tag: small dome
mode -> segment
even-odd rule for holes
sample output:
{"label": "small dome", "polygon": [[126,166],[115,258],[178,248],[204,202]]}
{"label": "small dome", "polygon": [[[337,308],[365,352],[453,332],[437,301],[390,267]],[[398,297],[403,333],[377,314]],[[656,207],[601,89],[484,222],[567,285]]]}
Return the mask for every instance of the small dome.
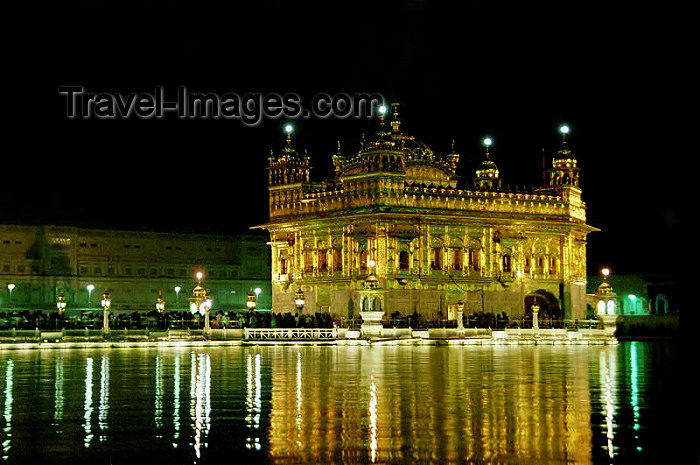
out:
{"label": "small dome", "polygon": [[498,171],[498,169],[495,163],[491,160],[487,158],[487,159],[481,162],[477,171],[482,171],[493,170]]}
{"label": "small dome", "polygon": [[401,135],[401,137],[397,137],[397,144],[398,148],[404,152],[408,157],[420,157],[433,156],[434,154],[433,150],[429,148],[426,144],[411,137]]}
{"label": "small dome", "polygon": [[607,281],[603,281],[598,287],[598,294],[609,294],[613,293],[613,288]]}

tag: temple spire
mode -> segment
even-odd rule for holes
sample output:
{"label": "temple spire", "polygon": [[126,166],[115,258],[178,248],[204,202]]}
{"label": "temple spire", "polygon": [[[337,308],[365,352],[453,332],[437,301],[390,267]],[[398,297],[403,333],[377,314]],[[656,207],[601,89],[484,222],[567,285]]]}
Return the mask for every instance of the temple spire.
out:
{"label": "temple spire", "polygon": [[286,135],[287,146],[290,147],[291,147],[291,135],[293,131],[293,126],[290,124],[286,124],[284,128]]}
{"label": "temple spire", "polygon": [[399,128],[401,123],[399,119],[399,112],[398,114],[399,103],[393,103],[391,104],[392,110],[392,119],[391,124],[393,133],[399,133]]}
{"label": "temple spire", "polygon": [[485,157],[476,171],[476,177],[474,178],[474,182],[477,189],[484,190],[501,190],[501,180],[499,176],[499,171],[495,163],[490,158],[489,147],[492,145],[493,141],[490,137],[485,137],[483,140],[483,144],[485,148]]}

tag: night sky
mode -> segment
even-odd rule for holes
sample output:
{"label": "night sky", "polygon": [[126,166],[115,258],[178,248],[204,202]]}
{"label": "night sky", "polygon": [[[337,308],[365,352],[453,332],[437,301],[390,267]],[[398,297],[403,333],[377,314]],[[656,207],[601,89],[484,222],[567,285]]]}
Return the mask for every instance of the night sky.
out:
{"label": "night sky", "polygon": [[[428,144],[436,153],[447,153],[452,140],[461,156],[459,173],[469,181],[483,153],[480,141],[487,134],[495,139],[491,151],[505,184],[535,186],[541,183],[542,148],[549,161],[559,145],[558,125],[565,122],[573,129],[568,141],[582,169],[581,184],[588,209],[588,223],[602,231],[589,235],[589,274],[606,264],[618,273],[676,271],[682,259],[674,243],[679,234],[684,164],[694,142],[678,132],[686,97],[684,68],[688,65],[682,28],[674,25],[683,14],[654,3],[561,1],[383,2],[332,2],[333,6],[286,1],[239,2],[140,0],[113,2],[65,1],[42,12],[41,20],[10,49],[12,86],[3,99],[11,117],[4,136],[0,223],[59,224],[111,228],[236,233],[267,220],[266,163],[271,148],[281,147],[283,119],[265,119],[253,128],[234,120],[178,120],[173,114],[162,119],[67,119],[65,98],[57,93],[60,85],[80,85],[93,92],[152,92],[156,85],[173,95],[178,86],[211,93],[297,93],[307,101],[318,92],[377,92],[399,103],[403,131]],[[357,151],[362,133],[370,134],[378,128],[376,120],[305,119],[296,121],[295,145],[310,152],[315,181],[332,176],[330,158],[339,139],[345,152]]]}

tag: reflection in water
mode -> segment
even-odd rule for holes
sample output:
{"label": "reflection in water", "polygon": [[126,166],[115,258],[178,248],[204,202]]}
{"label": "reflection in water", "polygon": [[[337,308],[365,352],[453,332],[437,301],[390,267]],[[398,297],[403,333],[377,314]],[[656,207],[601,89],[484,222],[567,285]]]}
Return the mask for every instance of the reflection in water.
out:
{"label": "reflection in water", "polygon": [[246,360],[246,415],[245,419],[248,432],[246,439],[246,449],[261,450],[260,435],[260,422],[262,409],[261,394],[262,385],[261,380],[261,360],[259,352],[253,358],[252,354],[248,354]]}
{"label": "reflection in water", "polygon": [[191,353],[191,386],[190,390],[191,398],[191,418],[194,429],[193,435],[194,439],[194,450],[197,458],[201,457],[202,447],[206,448],[209,444],[205,442],[209,435],[211,406],[210,401],[210,390],[211,368],[209,355]]}
{"label": "reflection in water", "polygon": [[616,355],[617,353],[615,349],[600,351],[600,382],[602,387],[601,392],[602,397],[601,402],[604,408],[604,413],[607,443],[607,451],[610,458],[613,458],[615,454],[615,449],[613,442],[615,435],[615,421],[614,423],[616,400],[615,396],[616,388],[616,379],[613,375],[616,371]]}
{"label": "reflection in water", "polygon": [[[635,443],[638,443],[639,437],[639,431],[641,427],[640,422],[640,412],[639,397],[640,393],[639,382],[640,375],[638,350],[639,344],[635,342],[629,344],[630,383],[630,404],[632,409],[633,419],[633,427]],[[636,445],[636,450],[641,452],[642,448],[641,445]]]}
{"label": "reflection in water", "polygon": [[100,378],[100,395],[98,413],[98,426],[101,433],[99,437],[100,442],[104,442],[107,437],[105,433],[108,428],[108,422],[107,422],[109,406],[109,358],[104,354],[101,359]]}
{"label": "reflection in water", "polygon": [[591,434],[589,384],[586,352],[541,355],[539,348],[491,349],[384,347],[380,348],[346,348],[316,352],[312,349],[293,354],[295,369],[290,370],[291,351],[278,352],[273,367],[270,447],[271,456],[283,462],[289,457],[296,457],[303,463],[336,462],[348,463],[425,462],[486,461],[528,463],[555,463],[561,460],[573,463],[591,463]]}
{"label": "reflection in water", "polygon": [[302,370],[301,353],[297,351],[296,376],[296,416],[295,420],[296,432],[296,446],[301,448],[302,444],[301,439],[301,434],[303,423],[303,398],[302,394],[303,390],[303,377]]}
{"label": "reflection in water", "polygon": [[[176,349],[133,350],[17,351],[0,353],[2,425],[3,460],[7,463],[67,463],[77,456],[87,463],[127,463],[147,456],[170,463],[268,463],[439,463],[600,464],[649,462],[649,441],[671,436],[667,424],[648,414],[653,360],[649,344],[634,343],[611,347],[566,346],[554,347],[237,347],[195,351]],[[656,364],[669,362],[657,355]]]}
{"label": "reflection in water", "polygon": [[93,373],[93,357],[86,358],[85,383],[84,417],[83,427],[85,434],[84,445],[88,449],[93,438],[91,421],[93,409],[92,405]]}
{"label": "reflection in water", "polygon": [[377,452],[377,388],[373,376],[371,376],[370,389],[369,411],[370,449],[371,455],[370,460],[375,463]]}
{"label": "reflection in water", "polygon": [[63,414],[65,399],[63,390],[64,378],[64,362],[63,357],[57,357],[55,363],[54,386],[54,414],[53,418],[54,420],[53,425],[59,428],[55,432],[60,433],[61,431],[60,426],[63,419]]}
{"label": "reflection in water", "polygon": [[14,364],[12,359],[8,359],[6,363],[5,372],[4,407],[3,412],[4,424],[3,431],[5,438],[2,443],[3,451],[3,460],[8,460],[10,449],[11,449],[12,425],[13,386],[13,374]]}
{"label": "reflection in water", "polygon": [[180,394],[180,357],[178,354],[174,360],[173,389],[173,447],[177,448],[179,436],[180,436],[180,401],[181,403]]}
{"label": "reflection in water", "polygon": [[[162,357],[159,353],[155,358],[155,380],[154,413],[154,420],[157,433],[158,432],[162,431],[163,425],[163,398],[164,394],[163,389],[163,380]],[[162,438],[162,434],[157,434],[157,438]]]}

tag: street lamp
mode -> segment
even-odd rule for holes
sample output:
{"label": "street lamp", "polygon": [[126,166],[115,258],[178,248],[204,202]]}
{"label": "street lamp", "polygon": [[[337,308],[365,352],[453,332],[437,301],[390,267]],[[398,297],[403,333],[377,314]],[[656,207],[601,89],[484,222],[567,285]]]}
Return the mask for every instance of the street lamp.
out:
{"label": "street lamp", "polygon": [[538,314],[540,307],[535,300],[535,303],[531,306],[532,314],[532,320],[533,330],[538,331],[539,331],[539,325]]}
{"label": "street lamp", "polygon": [[108,335],[109,331],[109,310],[111,306],[111,297],[109,292],[104,292],[102,295],[101,305],[103,309],[103,333]]}
{"label": "street lamp", "polygon": [[[165,300],[163,296],[161,291],[159,291],[159,294],[156,300],[155,306],[158,316],[162,318],[164,316],[165,306]],[[165,322],[164,325],[165,327]]]}
{"label": "street lamp", "polygon": [[458,301],[456,305],[457,313],[457,328],[458,330],[462,330],[464,329],[463,322],[463,316],[464,304],[461,300],[459,301]]}
{"label": "street lamp", "polygon": [[204,328],[205,335],[210,332],[209,317],[209,311],[212,305],[212,300],[206,289],[201,286],[201,282],[203,277],[203,272],[197,272],[196,277],[198,282],[193,291],[193,297],[190,298],[190,310],[193,315],[199,313],[200,315],[205,317]]}
{"label": "street lamp", "polygon": [[60,319],[62,320],[66,307],[66,303],[64,294],[62,293],[57,296],[57,300],[56,304],[58,313],[58,317],[56,319],[56,329],[58,329],[58,320]]}
{"label": "street lamp", "polygon": [[95,287],[93,284],[88,284],[86,287],[86,288],[88,292],[88,307],[91,306],[91,294]]}
{"label": "street lamp", "polygon": [[175,285],[174,290],[176,294],[176,306],[179,307],[179,294],[181,290],[181,288],[180,286],[176,286]]}
{"label": "street lamp", "polygon": [[209,334],[211,332],[210,321],[210,310],[212,306],[213,301],[208,292],[204,295],[204,300],[201,305],[200,314],[203,313],[205,318],[204,328],[205,334]]}
{"label": "street lamp", "polygon": [[297,309],[298,313],[302,313],[304,305],[305,305],[305,297],[303,292],[301,288],[299,288],[296,293],[295,296],[295,305]]}
{"label": "street lamp", "polygon": [[163,314],[165,309],[165,301],[162,295],[162,293],[159,293],[159,295],[156,300],[155,306],[156,310],[159,314]]}
{"label": "street lamp", "polygon": [[15,285],[14,283],[10,283],[7,285],[9,296],[8,301],[11,305],[12,299],[12,292],[16,286]]}
{"label": "street lamp", "polygon": [[256,294],[252,291],[252,287],[248,293],[246,299],[246,305],[249,311],[249,312],[253,312],[255,309],[257,305],[257,299]]}
{"label": "street lamp", "polygon": [[64,314],[66,307],[66,303],[64,294],[60,293],[57,297],[57,302],[56,304],[58,313],[62,316]]}

